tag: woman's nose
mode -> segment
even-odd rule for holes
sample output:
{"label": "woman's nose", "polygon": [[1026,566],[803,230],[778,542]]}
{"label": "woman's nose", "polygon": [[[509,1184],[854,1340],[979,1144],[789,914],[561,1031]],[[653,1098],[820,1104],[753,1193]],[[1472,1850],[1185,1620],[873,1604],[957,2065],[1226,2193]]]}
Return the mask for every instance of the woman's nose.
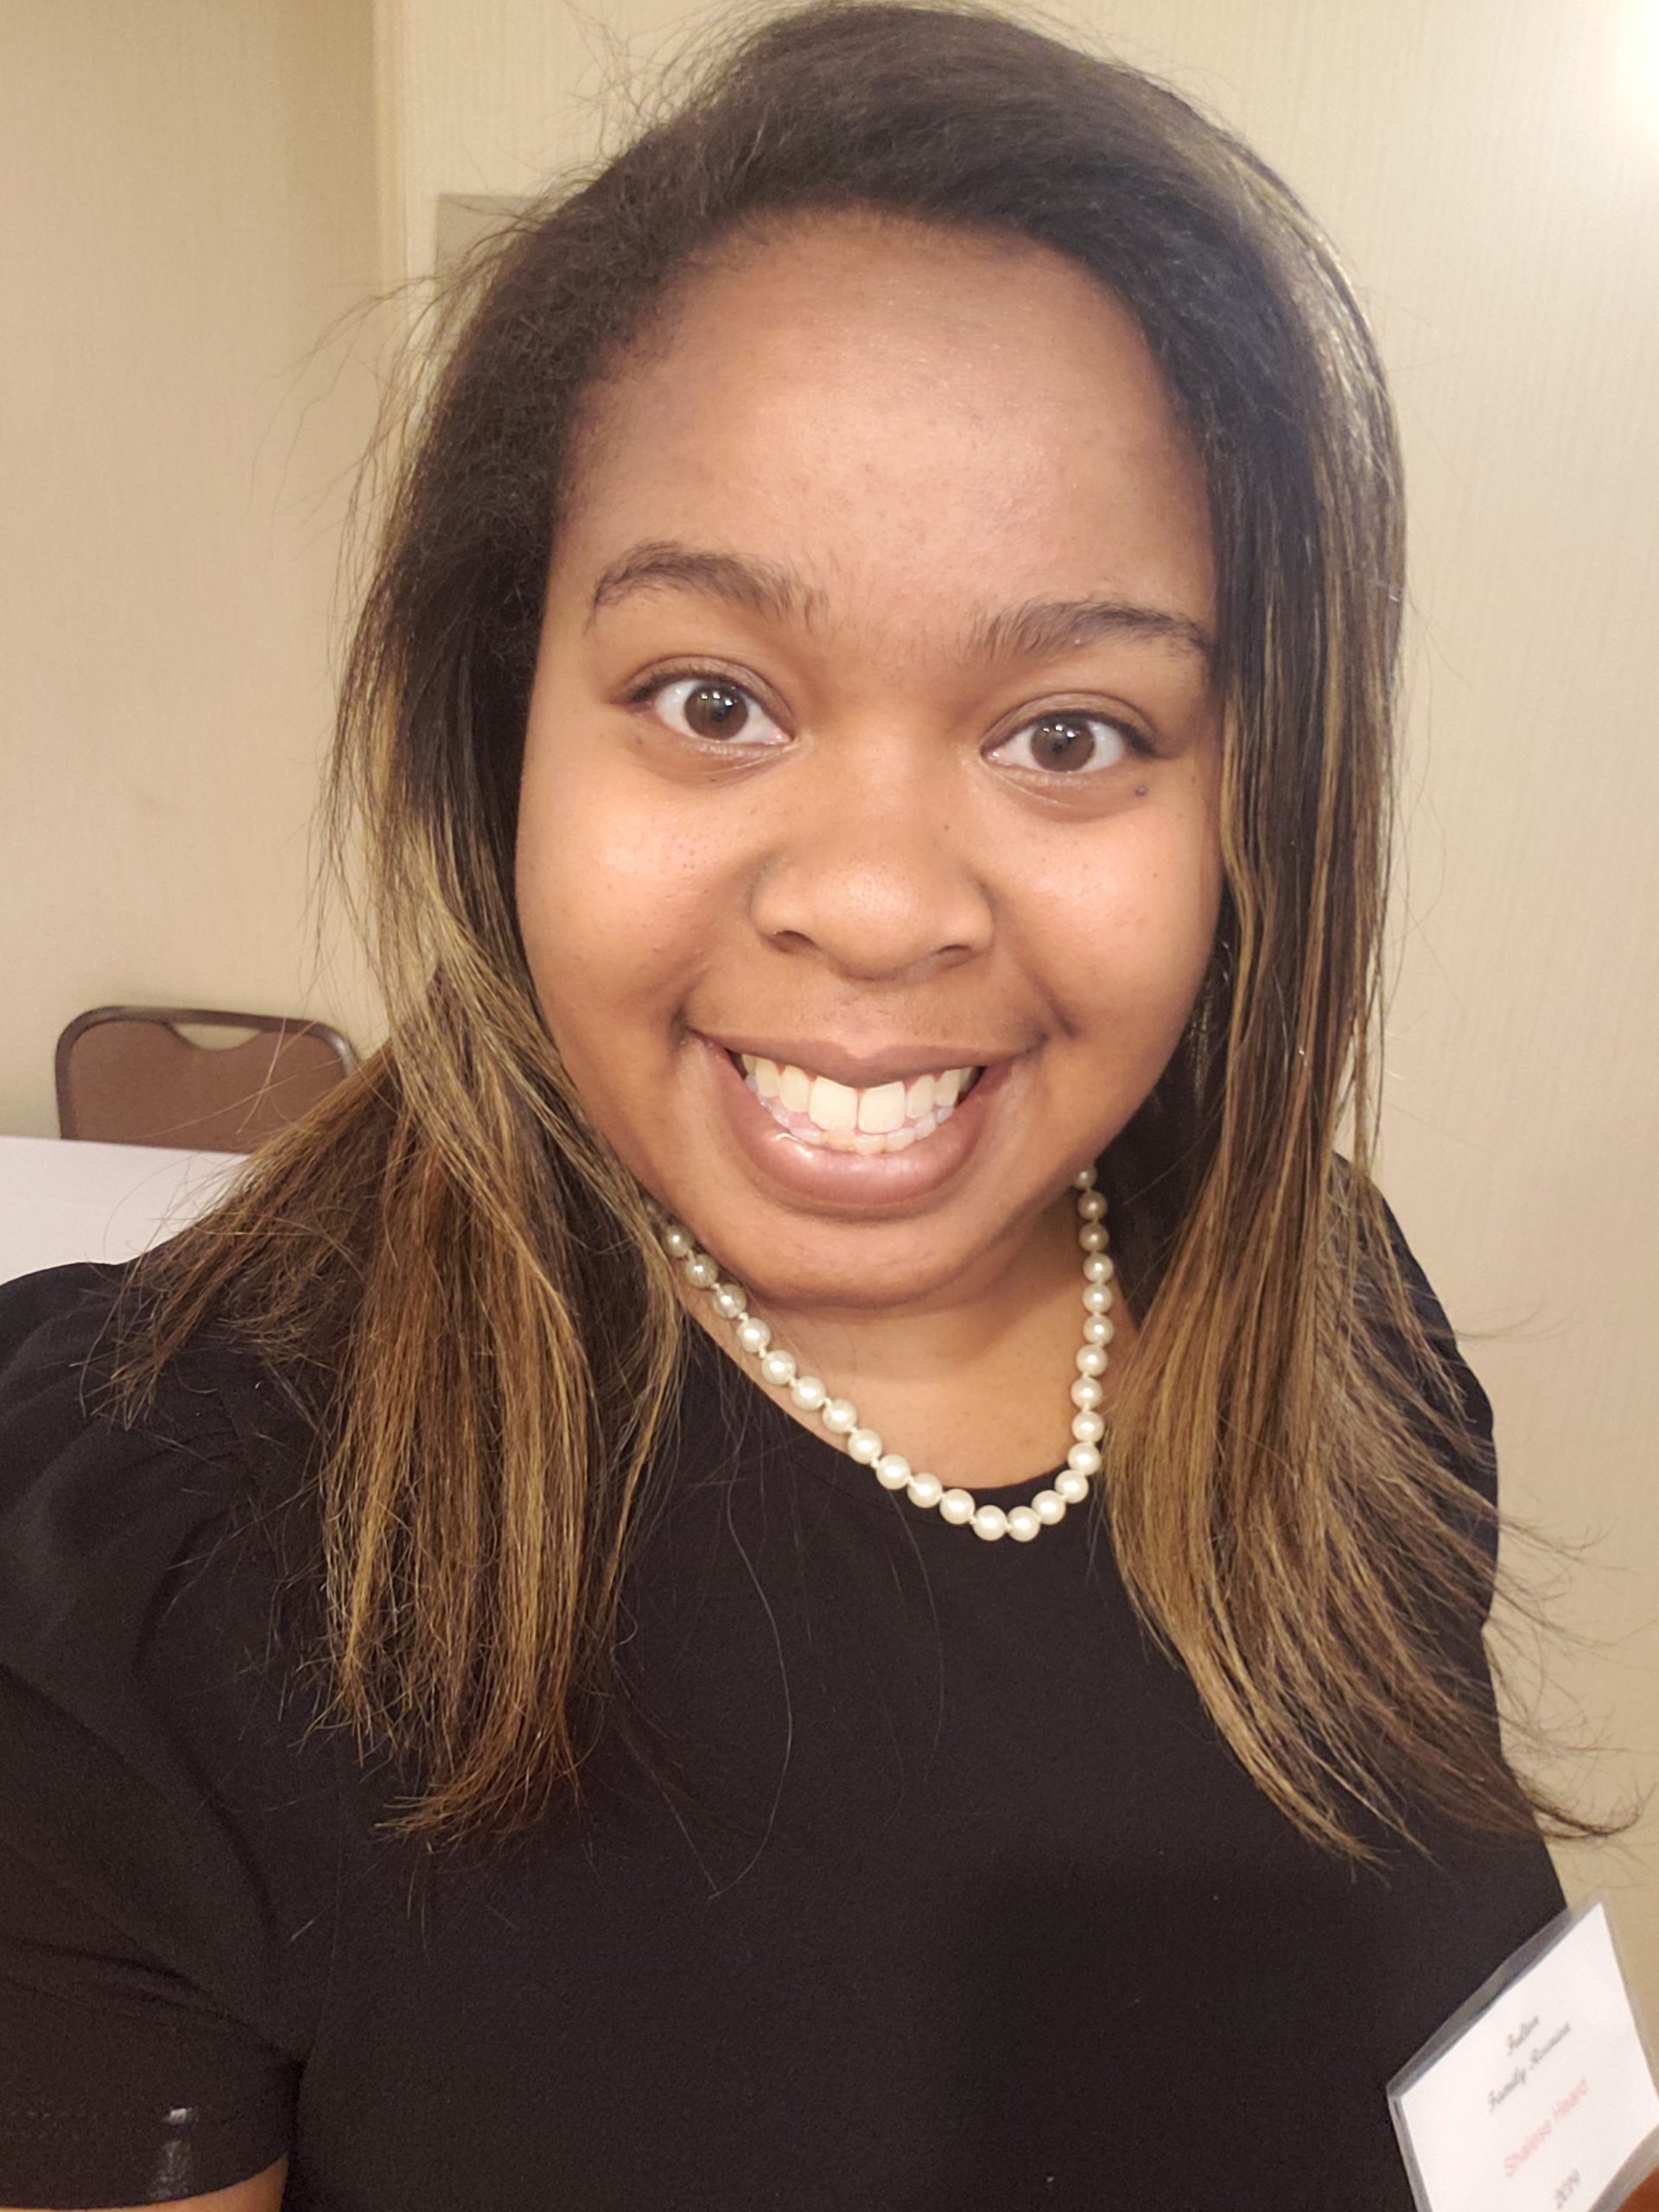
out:
{"label": "woman's nose", "polygon": [[965,794],[949,791],[950,772],[904,772],[889,762],[831,766],[797,786],[750,894],[752,918],[761,935],[781,950],[814,951],[842,974],[866,980],[896,979],[940,961],[953,963],[989,947],[995,926],[991,899],[964,832]]}

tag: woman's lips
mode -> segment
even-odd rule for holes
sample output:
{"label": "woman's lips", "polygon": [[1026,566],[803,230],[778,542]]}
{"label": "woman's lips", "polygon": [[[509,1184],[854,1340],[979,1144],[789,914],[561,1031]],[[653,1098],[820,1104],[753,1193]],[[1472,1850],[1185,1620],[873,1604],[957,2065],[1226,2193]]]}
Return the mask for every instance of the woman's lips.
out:
{"label": "woman's lips", "polygon": [[992,1063],[941,1124],[902,1151],[874,1153],[836,1150],[790,1134],[749,1088],[726,1048],[697,1035],[719,1112],[746,1162],[765,1180],[791,1196],[852,1211],[867,1211],[925,1198],[952,1178],[969,1160],[982,1138],[987,1111],[1023,1055]]}

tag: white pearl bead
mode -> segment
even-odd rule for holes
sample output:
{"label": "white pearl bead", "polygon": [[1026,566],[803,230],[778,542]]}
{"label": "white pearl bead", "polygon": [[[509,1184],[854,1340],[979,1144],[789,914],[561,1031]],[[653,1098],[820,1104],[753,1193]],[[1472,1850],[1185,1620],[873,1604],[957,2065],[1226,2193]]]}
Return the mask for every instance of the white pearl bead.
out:
{"label": "white pearl bead", "polygon": [[1011,1534],[1016,1541],[1029,1541],[1046,1526],[1054,1525],[1086,1497],[1089,1478],[1101,1469],[1104,1422],[1095,1410],[1104,1396],[1098,1377],[1107,1370],[1106,1346],[1116,1332],[1109,1318],[1116,1267],[1107,1250],[1106,1198],[1097,1189],[1098,1170],[1092,1163],[1075,1174],[1085,1315],[1071,1397],[1076,1407],[1067,1466],[1028,1503],[1005,1511],[993,1505],[979,1506],[967,1490],[945,1488],[937,1475],[914,1472],[901,1454],[887,1452],[878,1433],[861,1425],[851,1400],[831,1397],[820,1377],[799,1373],[793,1354],[772,1346],[770,1325],[748,1310],[747,1294],[740,1283],[721,1277],[718,1264],[681,1224],[652,1214],[664,1250],[682,1264],[689,1282],[709,1293],[716,1311],[731,1324],[740,1347],[759,1361],[764,1378],[775,1388],[787,1388],[794,1404],[804,1412],[818,1412],[830,1432],[844,1440],[849,1456],[873,1467],[880,1482],[891,1491],[903,1491],[918,1510],[935,1510],[950,1524],[970,1525],[987,1541]]}

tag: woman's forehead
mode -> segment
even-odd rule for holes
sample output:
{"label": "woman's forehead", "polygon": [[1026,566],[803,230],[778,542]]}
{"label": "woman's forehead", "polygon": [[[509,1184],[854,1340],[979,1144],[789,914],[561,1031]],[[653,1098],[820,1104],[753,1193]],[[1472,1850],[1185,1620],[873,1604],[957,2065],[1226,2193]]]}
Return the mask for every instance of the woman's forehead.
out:
{"label": "woman's forehead", "polygon": [[908,432],[930,421],[972,435],[971,454],[993,453],[1008,465],[1058,431],[1071,452],[1084,437],[1135,447],[1184,444],[1170,392],[1133,315],[1093,274],[1054,249],[1002,234],[839,213],[804,218],[733,247],[673,281],[645,329],[587,399],[587,428],[601,452],[624,425],[648,414],[657,437],[730,441],[789,419],[893,412]]}
{"label": "woman's forehead", "polygon": [[804,577],[826,612],[867,590],[887,594],[918,571],[967,587],[994,564],[999,607],[1026,597],[1119,593],[1207,626],[1211,596],[1208,506],[1202,470],[1145,340],[1126,308],[1083,270],[1050,249],[917,226],[843,224],[839,218],[778,232],[686,280],[651,340],[594,394],[566,512],[566,556],[588,570],[588,587],[641,543],[742,543]]}

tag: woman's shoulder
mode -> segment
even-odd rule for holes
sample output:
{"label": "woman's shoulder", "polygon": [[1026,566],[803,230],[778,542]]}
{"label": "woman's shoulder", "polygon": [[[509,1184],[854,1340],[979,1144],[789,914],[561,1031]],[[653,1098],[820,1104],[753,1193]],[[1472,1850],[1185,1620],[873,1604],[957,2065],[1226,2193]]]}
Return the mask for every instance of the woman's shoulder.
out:
{"label": "woman's shoulder", "polygon": [[0,1283],[0,1495],[11,1495],[48,1466],[65,1463],[108,1471],[171,1452],[204,1470],[220,1461],[254,1480],[303,1452],[308,1431],[301,1398],[224,1328],[209,1325],[165,1364],[156,1388],[137,1407],[127,1405],[117,1386],[117,1367],[145,1321],[138,1264],[74,1263]]}
{"label": "woman's shoulder", "polygon": [[1439,1364],[1427,1370],[1385,1312],[1379,1313],[1375,1324],[1397,1373],[1452,1426],[1450,1432],[1438,1424],[1433,1433],[1437,1449],[1450,1452],[1461,1476],[1490,1503],[1496,1503],[1497,1473],[1493,1447],[1495,1412],[1486,1391],[1463,1352],[1452,1321],[1387,1199],[1378,1192],[1376,1198],[1395,1261],[1423,1336]]}
{"label": "woman's shoulder", "polygon": [[78,1650],[77,1666],[130,1664],[136,1642],[226,1630],[270,1610],[286,1568],[306,1455],[307,1431],[296,1402],[251,1352],[212,1329],[171,1359],[141,1409],[124,1404],[116,1385],[117,1360],[143,1315],[133,1268],[76,1263],[0,1284],[0,1661],[27,1674],[45,1651]]}
{"label": "woman's shoulder", "polygon": [[295,1694],[297,1630],[307,1622],[308,1495],[306,1427],[278,1378],[226,1332],[209,1325],[164,1366],[152,1395],[135,1412],[114,1388],[118,1359],[144,1321],[140,1278],[132,1265],[59,1267],[0,1286],[0,1758],[13,1782],[0,1822],[0,1845],[22,1846],[38,1818],[41,1848],[53,1834],[50,1813],[77,1789],[105,1789],[105,1806],[136,1817],[134,1785],[154,1810],[164,1803],[181,1834],[200,1827],[204,1785],[221,1814],[234,1796],[270,1797],[308,1700]]}

